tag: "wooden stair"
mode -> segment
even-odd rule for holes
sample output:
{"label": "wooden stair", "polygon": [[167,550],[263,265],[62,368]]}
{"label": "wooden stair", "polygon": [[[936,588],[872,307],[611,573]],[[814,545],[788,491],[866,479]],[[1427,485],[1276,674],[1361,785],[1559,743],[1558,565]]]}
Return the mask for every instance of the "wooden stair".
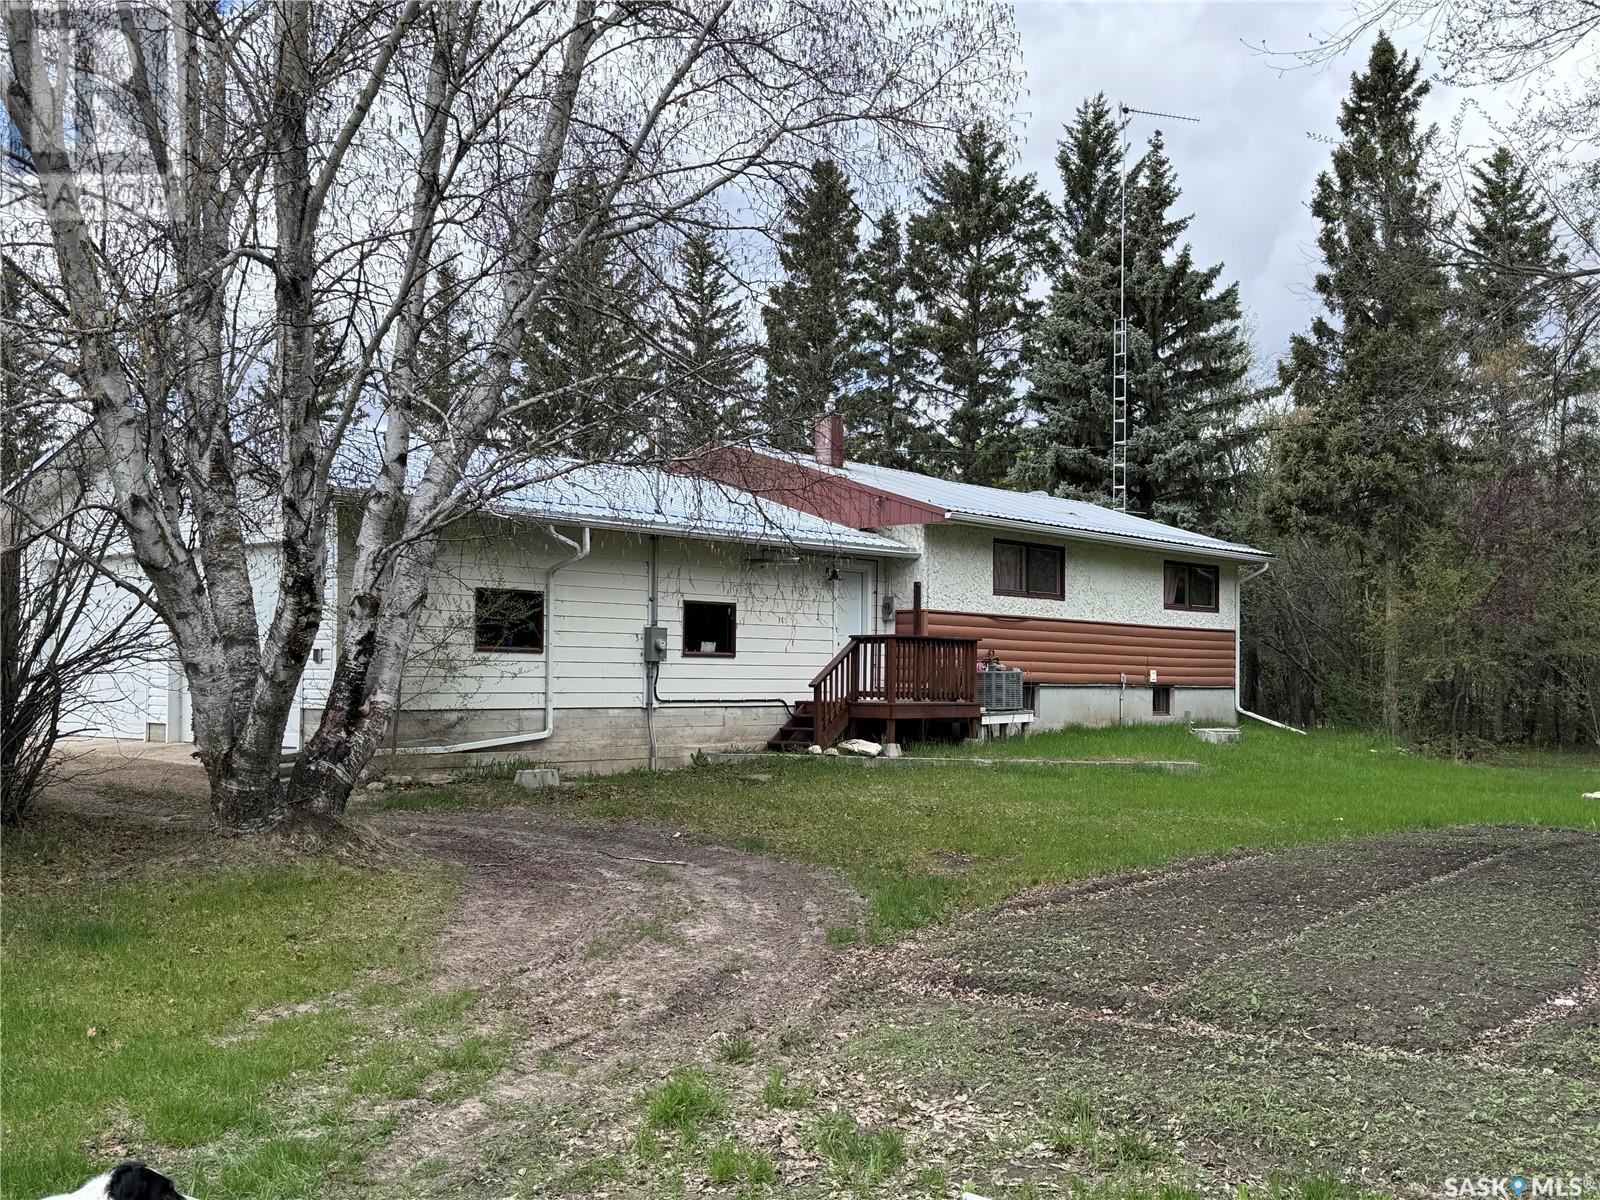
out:
{"label": "wooden stair", "polygon": [[766,743],[768,749],[780,751],[805,751],[815,742],[815,720],[814,701],[802,700],[796,703],[782,726]]}

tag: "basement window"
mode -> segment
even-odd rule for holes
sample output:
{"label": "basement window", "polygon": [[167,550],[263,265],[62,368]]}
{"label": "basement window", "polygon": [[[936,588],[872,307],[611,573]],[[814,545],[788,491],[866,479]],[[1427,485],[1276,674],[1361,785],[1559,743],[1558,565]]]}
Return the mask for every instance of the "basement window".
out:
{"label": "basement window", "polygon": [[731,602],[686,601],[683,607],[683,637],[682,654],[687,657],[734,657],[736,648],[736,605]]}
{"label": "basement window", "polygon": [[1219,568],[1213,565],[1166,561],[1164,577],[1164,607],[1169,610],[1217,612],[1219,608]]}
{"label": "basement window", "polygon": [[999,595],[1059,600],[1064,598],[1064,551],[1061,547],[996,539],[993,546],[993,593]]}
{"label": "basement window", "polygon": [[1152,715],[1165,716],[1170,716],[1172,711],[1172,688],[1168,686],[1156,686],[1151,689],[1152,705]]}
{"label": "basement window", "polygon": [[536,653],[544,649],[544,594],[540,591],[494,588],[479,588],[475,590],[474,645],[478,651]]}

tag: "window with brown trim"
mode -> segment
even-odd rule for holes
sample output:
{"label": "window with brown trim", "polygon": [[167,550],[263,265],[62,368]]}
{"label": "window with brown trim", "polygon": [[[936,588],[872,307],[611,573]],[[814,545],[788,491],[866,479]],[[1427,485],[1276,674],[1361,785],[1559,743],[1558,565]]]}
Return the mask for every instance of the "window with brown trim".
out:
{"label": "window with brown trim", "polygon": [[1212,565],[1166,561],[1164,575],[1164,607],[1169,610],[1215,612],[1219,611],[1220,579],[1219,567]]}
{"label": "window with brown trim", "polygon": [[736,605],[731,602],[713,602],[685,600],[683,608],[683,655],[691,657],[734,657],[736,650]]}
{"label": "window with brown trim", "polygon": [[1064,551],[1062,547],[996,539],[993,544],[993,593],[999,595],[1060,600],[1064,598]]}
{"label": "window with brown trim", "polygon": [[1171,715],[1172,709],[1172,686],[1156,686],[1151,688],[1152,704],[1152,715]]}
{"label": "window with brown trim", "polygon": [[538,591],[496,588],[476,588],[474,594],[474,645],[476,650],[533,653],[542,652],[544,639],[544,594]]}

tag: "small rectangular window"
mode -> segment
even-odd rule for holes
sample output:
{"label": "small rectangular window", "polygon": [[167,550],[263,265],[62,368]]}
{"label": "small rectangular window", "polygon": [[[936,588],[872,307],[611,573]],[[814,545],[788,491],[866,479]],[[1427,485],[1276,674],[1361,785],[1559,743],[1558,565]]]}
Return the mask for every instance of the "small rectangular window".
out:
{"label": "small rectangular window", "polygon": [[683,644],[682,653],[686,656],[733,657],[736,650],[736,604],[729,602],[686,601],[683,608]]}
{"label": "small rectangular window", "polygon": [[993,547],[993,594],[1058,600],[1064,598],[1064,552],[1063,547],[996,540]]}
{"label": "small rectangular window", "polygon": [[1170,715],[1172,710],[1172,688],[1168,686],[1156,686],[1151,689],[1153,715]]}
{"label": "small rectangular window", "polygon": [[474,644],[478,651],[542,652],[544,637],[544,594],[538,591],[478,587],[475,591]]}
{"label": "small rectangular window", "polygon": [[1164,607],[1169,610],[1217,612],[1219,608],[1219,568],[1212,565],[1167,561],[1164,572]]}

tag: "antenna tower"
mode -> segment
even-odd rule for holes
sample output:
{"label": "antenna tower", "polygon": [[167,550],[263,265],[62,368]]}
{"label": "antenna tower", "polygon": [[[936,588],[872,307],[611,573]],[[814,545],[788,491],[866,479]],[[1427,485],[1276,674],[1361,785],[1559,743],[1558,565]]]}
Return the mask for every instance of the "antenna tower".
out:
{"label": "antenna tower", "polygon": [[1137,109],[1120,103],[1122,146],[1119,236],[1119,293],[1118,312],[1113,331],[1111,478],[1112,505],[1120,511],[1127,512],[1127,443],[1129,430],[1128,371],[1129,328],[1126,313],[1126,256],[1129,126],[1134,116],[1198,123],[1199,117]]}

